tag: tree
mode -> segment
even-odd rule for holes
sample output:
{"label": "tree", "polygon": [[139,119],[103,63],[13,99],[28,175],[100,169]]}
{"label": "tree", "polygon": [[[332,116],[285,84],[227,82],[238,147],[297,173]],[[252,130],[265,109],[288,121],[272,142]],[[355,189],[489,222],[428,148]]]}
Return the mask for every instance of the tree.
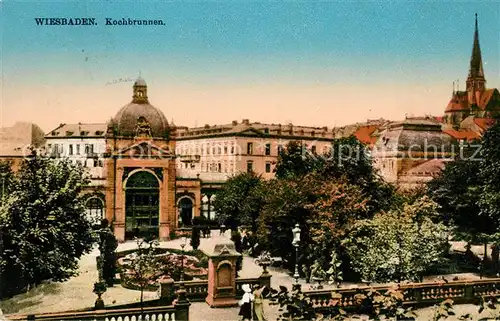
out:
{"label": "tree", "polygon": [[218,214],[219,223],[230,227],[234,230],[241,225],[247,225],[251,226],[253,232],[257,231],[258,219],[263,200],[262,185],[263,181],[261,177],[253,172],[248,173],[242,173],[227,180],[223,187],[217,192],[215,200],[213,204],[215,210]]}
{"label": "tree", "polygon": [[131,265],[132,271],[131,278],[134,283],[138,285],[141,293],[140,297],[141,313],[142,315],[143,305],[143,294],[146,287],[157,280],[162,270],[160,262],[156,256],[156,249],[160,243],[156,240],[152,239],[136,239],[137,249],[136,256]]}
{"label": "tree", "polygon": [[82,255],[90,250],[94,241],[92,234],[92,227],[85,214],[85,208],[81,192],[89,182],[82,166],[73,164],[67,160],[57,160],[44,158],[35,154],[24,160],[16,176],[16,183],[0,208],[0,226],[2,233],[2,243],[0,266],[0,271],[3,275],[5,280],[12,283],[4,289],[11,289],[10,293],[1,293],[5,295],[12,295],[28,286],[35,286],[46,280],[63,281],[76,274],[78,270],[78,260]]}
{"label": "tree", "polygon": [[461,237],[470,242],[475,240],[481,234],[489,234],[494,233],[497,229],[497,225],[490,216],[481,214],[480,203],[482,180],[479,174],[482,166],[481,161],[471,159],[470,156],[474,153],[474,149],[468,146],[464,146],[462,150],[462,156],[458,154],[455,160],[447,163],[443,171],[436,177],[427,184],[428,190],[428,194],[439,206],[438,210],[441,215],[444,222],[450,226],[454,226]]}
{"label": "tree", "polygon": [[286,179],[280,180],[274,179],[265,183],[265,194],[263,207],[259,219],[259,226],[257,234],[257,240],[261,248],[268,251],[274,256],[281,256],[288,264],[288,268],[293,270],[295,259],[295,249],[292,244],[292,230],[297,222],[302,228],[301,244],[308,244],[307,221],[310,216],[310,210],[306,207],[313,202],[313,189],[308,187],[309,181],[305,181],[297,179]]}
{"label": "tree", "polygon": [[500,122],[497,121],[494,125],[487,130],[482,139],[482,147],[480,155],[480,175],[482,186],[479,201],[481,211],[481,214],[490,217],[495,223],[496,231],[500,224]]}
{"label": "tree", "polygon": [[313,170],[315,159],[306,149],[304,145],[297,141],[292,141],[287,144],[286,149],[279,151],[278,158],[274,170],[276,179],[287,179],[300,177],[309,173]]}
{"label": "tree", "polygon": [[343,241],[349,255],[351,264],[356,271],[365,279],[372,282],[387,282],[408,280],[413,281],[419,281],[425,272],[433,266],[446,251],[448,244],[447,239],[448,235],[446,227],[441,223],[435,223],[437,213],[436,209],[437,205],[426,197],[419,200],[412,204],[406,204],[403,209],[377,214],[372,220],[362,220],[357,222],[350,233],[350,237]]}

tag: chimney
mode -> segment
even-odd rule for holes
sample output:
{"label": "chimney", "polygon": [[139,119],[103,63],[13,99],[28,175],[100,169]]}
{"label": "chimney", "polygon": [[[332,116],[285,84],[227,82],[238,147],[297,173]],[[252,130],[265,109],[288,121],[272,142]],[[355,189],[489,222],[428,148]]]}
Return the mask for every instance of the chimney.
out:
{"label": "chimney", "polygon": [[243,119],[242,123],[245,125],[249,125],[249,119]]}
{"label": "chimney", "polygon": [[236,126],[238,124],[237,120],[233,120],[232,123],[233,126]]}

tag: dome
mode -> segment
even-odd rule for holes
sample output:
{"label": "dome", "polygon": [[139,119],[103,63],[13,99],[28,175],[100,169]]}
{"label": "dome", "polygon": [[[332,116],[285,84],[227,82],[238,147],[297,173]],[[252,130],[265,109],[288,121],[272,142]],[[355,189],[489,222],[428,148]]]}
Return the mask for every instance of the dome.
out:
{"label": "dome", "polygon": [[147,86],[147,85],[144,79],[140,77],[138,77],[135,82],[134,85],[137,86]]}
{"label": "dome", "polygon": [[121,136],[132,136],[132,137],[144,135],[154,137],[166,137],[169,131],[169,127],[168,122],[163,112],[150,104],[147,98],[147,90],[146,83],[143,78],[138,78],[134,84],[134,93],[132,102],[122,107],[112,120],[110,125],[114,128],[116,135]]}

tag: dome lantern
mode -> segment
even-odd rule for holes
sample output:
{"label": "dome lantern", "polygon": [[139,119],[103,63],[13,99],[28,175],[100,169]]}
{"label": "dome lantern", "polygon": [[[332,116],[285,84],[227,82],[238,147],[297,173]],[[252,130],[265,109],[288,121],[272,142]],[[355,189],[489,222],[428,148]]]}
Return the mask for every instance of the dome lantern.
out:
{"label": "dome lantern", "polygon": [[115,135],[124,137],[159,138],[168,139],[169,133],[169,124],[163,112],[149,103],[147,96],[147,86],[145,80],[139,77],[135,82],[133,86],[133,98],[130,103],[122,107],[108,124],[111,128]]}

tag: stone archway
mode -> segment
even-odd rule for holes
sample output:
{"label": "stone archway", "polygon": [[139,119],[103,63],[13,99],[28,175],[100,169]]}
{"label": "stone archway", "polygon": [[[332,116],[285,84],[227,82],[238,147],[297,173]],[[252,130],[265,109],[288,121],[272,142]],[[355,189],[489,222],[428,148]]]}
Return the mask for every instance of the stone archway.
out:
{"label": "stone archway", "polygon": [[183,196],[185,197],[181,197],[178,201],[179,215],[179,220],[183,227],[184,226],[191,226],[192,224],[192,220],[194,216],[194,205],[193,201],[190,197],[186,196]]}
{"label": "stone archway", "polygon": [[132,172],[125,182],[125,239],[130,239],[134,237],[140,237],[151,236],[155,238],[159,237],[159,201],[160,187],[158,178],[152,173],[146,170],[139,170],[141,171]]}

